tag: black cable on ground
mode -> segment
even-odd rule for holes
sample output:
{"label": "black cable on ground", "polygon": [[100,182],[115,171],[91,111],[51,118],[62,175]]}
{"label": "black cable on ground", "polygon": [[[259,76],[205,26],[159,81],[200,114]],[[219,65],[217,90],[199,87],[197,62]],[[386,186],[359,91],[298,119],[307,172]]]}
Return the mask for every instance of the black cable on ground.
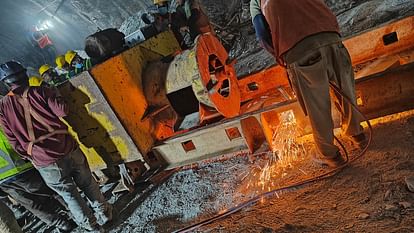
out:
{"label": "black cable on ground", "polygon": [[368,119],[352,101],[343,93],[341,89],[334,84],[330,82],[330,87],[337,93],[361,115],[363,119],[368,125],[369,136],[368,141],[366,145],[358,155],[350,159],[348,158],[348,154],[343,144],[335,136],[335,140],[339,143],[340,147],[344,150],[347,162],[341,166],[314,177],[280,188],[261,194],[247,201],[228,209],[222,213],[210,218],[187,227],[174,231],[174,233],[184,233],[193,231],[201,227],[222,219],[243,209],[251,206],[255,204],[264,198],[268,198],[278,194],[278,193],[291,191],[302,187],[306,185],[315,183],[319,181],[327,179],[334,176],[341,171],[350,164],[363,156],[366,152],[372,141],[372,127]]}

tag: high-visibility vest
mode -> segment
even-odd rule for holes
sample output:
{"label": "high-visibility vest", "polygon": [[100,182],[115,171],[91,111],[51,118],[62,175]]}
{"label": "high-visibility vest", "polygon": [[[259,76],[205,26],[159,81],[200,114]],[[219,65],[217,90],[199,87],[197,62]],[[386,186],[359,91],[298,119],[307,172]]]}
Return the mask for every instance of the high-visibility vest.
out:
{"label": "high-visibility vest", "polygon": [[9,143],[6,137],[2,131],[0,129],[0,182],[1,182],[26,171],[33,168],[32,164],[30,162],[22,160],[18,154],[14,151],[12,147]]}
{"label": "high-visibility vest", "polygon": [[44,36],[40,37],[41,38],[37,40],[37,42],[40,48],[42,49],[50,45],[53,45],[53,43],[48,36],[49,35],[42,35]]}
{"label": "high-visibility vest", "polygon": [[75,68],[75,75],[79,74],[84,71],[88,70],[93,66],[92,62],[90,58],[88,58],[84,60],[83,63],[83,67],[79,69],[80,68]]}

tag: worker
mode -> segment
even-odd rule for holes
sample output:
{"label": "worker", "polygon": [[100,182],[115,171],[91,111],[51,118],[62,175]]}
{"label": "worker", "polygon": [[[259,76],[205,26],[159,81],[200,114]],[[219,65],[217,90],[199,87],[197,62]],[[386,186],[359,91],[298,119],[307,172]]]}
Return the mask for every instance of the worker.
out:
{"label": "worker", "polygon": [[59,76],[60,75],[66,75],[68,72],[69,68],[69,64],[66,62],[65,57],[64,55],[60,55],[55,58],[56,67],[55,69]]}
{"label": "worker", "polygon": [[91,173],[87,160],[74,139],[68,132],[68,128],[60,119],[68,114],[67,105],[56,89],[43,85],[39,87],[29,87],[26,70],[19,62],[10,61],[0,65],[0,81],[4,82],[11,87],[11,92],[0,100],[0,121],[5,134],[13,148],[23,158],[31,161],[42,177],[46,184],[63,198],[78,225],[88,231],[101,231],[102,227],[98,223],[96,218],[83,199],[77,189],[83,190],[95,211],[100,223],[105,223],[112,220],[112,206],[107,203]]}
{"label": "worker", "polygon": [[67,80],[66,75],[59,75],[54,68],[47,64],[43,64],[39,69],[39,73],[41,77],[48,85],[53,86],[57,86]]}
{"label": "worker", "polygon": [[91,61],[91,59],[85,59],[79,56],[78,53],[72,50],[69,50],[65,55],[65,60],[69,65],[69,77],[72,77],[84,71],[89,70],[92,66],[93,65]]}
{"label": "worker", "polygon": [[157,9],[156,13],[152,13],[155,19],[155,28],[160,32],[171,29],[180,45],[182,49],[187,49],[193,46],[195,38],[200,34],[209,32],[214,33],[214,31],[205,12],[200,3],[199,0],[174,0],[171,4],[170,0],[154,0],[154,4]]}
{"label": "worker", "polygon": [[199,35],[205,33],[209,33],[209,32],[214,34],[214,31],[211,25],[208,17],[200,1],[198,0],[176,0],[177,8],[177,15],[183,15],[187,21],[188,29],[191,35],[192,41]]}
{"label": "worker", "polygon": [[[257,33],[264,46],[275,58],[279,64],[287,68],[290,81],[304,112],[309,116],[316,148],[312,156],[315,162],[332,167],[340,166],[346,162],[334,142],[333,125],[329,87],[330,83],[336,85],[355,105],[355,83],[352,65],[348,51],[342,43],[337,20],[335,16],[323,1],[307,0],[298,1],[284,0],[252,0],[251,5],[253,21]],[[343,98],[336,95],[342,114],[342,128],[345,134],[355,143],[361,147],[367,142],[360,123],[360,117],[354,108]]]}
{"label": "worker", "polygon": [[4,203],[0,202],[0,232],[3,233],[22,233],[22,230],[18,224],[16,219],[13,213]]}
{"label": "worker", "polygon": [[49,62],[53,61],[53,60],[56,55],[56,48],[53,42],[48,34],[48,30],[39,28],[34,25],[33,26],[29,28],[28,40],[33,47],[41,53],[43,62]]}
{"label": "worker", "polygon": [[183,49],[187,49],[192,46],[193,42],[190,34],[185,14],[181,14],[179,18],[178,16],[179,14],[175,13],[176,7],[177,9],[175,2],[171,2],[170,0],[154,0],[154,4],[155,8],[151,7],[147,10],[152,14],[154,21],[153,23],[148,17],[147,14],[143,14],[142,18],[147,24],[151,24],[155,27],[156,31],[161,32],[171,29],[181,48]]}

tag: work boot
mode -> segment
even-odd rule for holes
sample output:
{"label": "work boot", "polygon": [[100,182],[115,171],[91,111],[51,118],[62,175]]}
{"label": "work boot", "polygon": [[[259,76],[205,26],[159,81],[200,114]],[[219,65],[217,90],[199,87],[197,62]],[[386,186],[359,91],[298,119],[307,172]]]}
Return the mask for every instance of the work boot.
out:
{"label": "work boot", "polygon": [[61,218],[57,220],[53,225],[60,230],[65,232],[69,232],[70,231],[76,227],[76,224],[74,222],[66,220],[66,219]]}
{"label": "work boot", "polygon": [[105,210],[97,212],[97,214],[98,222],[102,225],[103,225],[111,221],[112,221],[113,217],[113,213],[114,209],[112,205],[110,204],[105,204],[104,209]]}
{"label": "work boot", "polygon": [[354,144],[360,149],[362,149],[366,146],[367,142],[367,140],[364,133],[363,132],[357,135],[352,136],[348,136],[348,137],[352,142]]}
{"label": "work boot", "polygon": [[104,228],[101,226],[97,224],[96,225],[89,228],[84,228],[85,230],[85,232],[92,233],[104,233],[106,232]]}
{"label": "work boot", "polygon": [[83,221],[85,222],[79,223],[78,222],[78,226],[83,229],[83,232],[87,232],[96,233],[104,232],[102,227],[98,224],[97,219],[96,220],[95,216],[90,216],[92,217],[87,219]]}
{"label": "work boot", "polygon": [[320,165],[325,165],[330,167],[333,168],[339,167],[345,164],[346,162],[339,151],[337,152],[335,157],[332,158],[328,157],[325,156],[319,153],[318,153],[316,149],[314,149],[312,154],[311,155],[314,162]]}
{"label": "work boot", "polygon": [[409,191],[414,193],[414,176],[409,176],[411,177],[406,177],[405,180],[407,187]]}

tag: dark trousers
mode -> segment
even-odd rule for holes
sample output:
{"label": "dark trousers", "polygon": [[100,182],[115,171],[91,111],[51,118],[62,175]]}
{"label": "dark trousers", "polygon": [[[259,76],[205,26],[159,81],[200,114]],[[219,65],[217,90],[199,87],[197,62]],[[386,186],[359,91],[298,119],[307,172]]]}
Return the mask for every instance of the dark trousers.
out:
{"label": "dark trousers", "polygon": [[14,199],[16,202],[24,207],[42,221],[49,225],[53,225],[59,221],[60,217],[59,212],[66,209],[57,199],[58,195],[47,186],[36,169],[31,169],[7,182],[0,184],[0,189]]}

